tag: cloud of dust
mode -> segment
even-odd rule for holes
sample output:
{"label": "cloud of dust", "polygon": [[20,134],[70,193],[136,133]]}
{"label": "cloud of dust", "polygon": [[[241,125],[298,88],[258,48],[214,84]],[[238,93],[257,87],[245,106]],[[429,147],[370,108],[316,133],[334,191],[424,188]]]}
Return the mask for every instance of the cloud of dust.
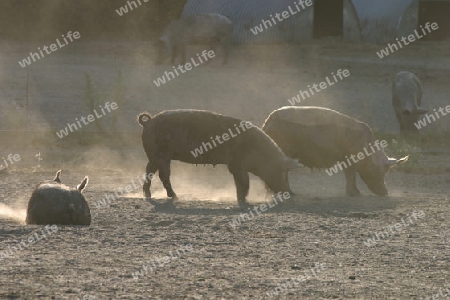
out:
{"label": "cloud of dust", "polygon": [[[210,165],[198,165],[198,166],[172,161],[171,166],[171,180],[173,189],[181,199],[198,199],[214,201],[236,201],[236,190],[233,178],[225,166],[221,165],[214,167]],[[96,172],[102,176],[95,181],[107,183],[114,181],[116,188],[120,188],[124,189],[133,180],[137,183],[136,177],[144,174],[148,161],[141,148],[135,148],[122,152],[100,147],[94,147],[84,152],[83,157],[84,161],[81,167],[85,171],[87,175],[94,176]],[[156,171],[156,175],[153,177],[151,189],[152,196],[156,198],[163,198],[168,197]],[[126,197],[142,197],[142,188],[139,184],[139,188],[126,195]],[[115,176],[121,178],[121,183],[117,183]],[[254,186],[253,181],[251,184],[252,190]],[[104,175],[107,171],[108,176]],[[261,182],[262,189],[264,189]]]}
{"label": "cloud of dust", "polygon": [[25,224],[26,213],[26,209],[16,209],[12,208],[7,205],[0,203],[0,219],[12,219],[16,222],[21,224]]}
{"label": "cloud of dust", "polygon": [[[173,188],[181,200],[200,200],[235,203],[236,199],[236,188],[232,176],[228,171],[226,166],[221,166],[213,167],[209,165],[205,166],[197,166],[173,161],[171,169],[171,180]],[[143,197],[141,179],[144,174],[143,166],[134,174],[116,176],[111,175],[102,182],[109,185],[114,180],[114,191],[119,191],[120,197],[133,198],[139,198]],[[264,197],[268,198],[262,181],[256,177],[251,175],[250,192],[248,198],[252,202],[260,202],[264,200]],[[159,199],[167,197],[167,193],[162,184],[157,173],[152,180],[151,192],[153,197]],[[128,185],[133,190],[129,193],[123,193]],[[109,192],[111,197],[114,192]]]}
{"label": "cloud of dust", "polygon": [[[185,163],[173,162],[171,168],[171,180],[173,189],[181,199],[189,197],[193,199],[227,202],[236,202],[236,189],[233,178],[225,165],[219,165],[215,167],[208,165],[205,166],[201,165],[190,165]],[[250,175],[250,191],[247,199],[252,202],[264,200],[266,194],[264,184],[260,179],[255,176]],[[152,181],[152,187],[162,185],[158,177],[155,177]],[[162,197],[166,197],[165,189],[158,189]],[[159,193],[154,193],[154,197],[160,197]]]}
{"label": "cloud of dust", "polygon": [[107,148],[95,146],[83,152],[82,156],[84,162],[80,167],[87,172],[93,172],[101,170],[106,171],[111,171],[112,176],[116,171],[122,176],[129,175],[131,179],[137,174],[144,174],[147,160],[145,155],[140,147],[134,147],[131,149],[122,149],[114,150]]}

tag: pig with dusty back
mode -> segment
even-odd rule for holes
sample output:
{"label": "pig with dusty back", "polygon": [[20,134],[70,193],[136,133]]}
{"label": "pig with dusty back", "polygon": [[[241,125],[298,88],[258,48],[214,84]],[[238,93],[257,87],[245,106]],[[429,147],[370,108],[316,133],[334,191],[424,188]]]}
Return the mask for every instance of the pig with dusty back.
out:
{"label": "pig with dusty back", "polygon": [[88,182],[88,177],[85,177],[83,181],[75,188],[71,188],[61,183],[60,178],[61,169],[56,174],[56,176],[53,181],[45,181],[38,184],[34,190],[28,203],[26,224],[46,225],[47,224],[70,225],[90,225],[91,219],[90,208],[82,193]]}
{"label": "pig with dusty back", "polygon": [[[311,168],[330,168],[339,162],[345,162],[352,154],[356,154],[376,144],[376,139],[371,129],[367,124],[331,109],[319,107],[297,107],[291,106],[281,108],[272,112],[266,120],[262,128],[281,148],[288,156],[298,159],[300,163]],[[401,159],[389,158],[382,149],[343,170],[346,180],[346,193],[350,196],[359,196],[360,192],[356,184],[356,175],[359,174],[364,182],[373,193],[383,196],[389,194],[385,185],[385,176],[389,169],[408,160],[408,156]]]}

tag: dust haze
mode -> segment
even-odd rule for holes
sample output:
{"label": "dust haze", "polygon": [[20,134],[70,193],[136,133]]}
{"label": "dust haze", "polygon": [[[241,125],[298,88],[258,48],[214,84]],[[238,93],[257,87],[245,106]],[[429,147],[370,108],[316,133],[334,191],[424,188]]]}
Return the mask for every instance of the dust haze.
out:
{"label": "dust haze", "polygon": [[0,203],[0,218],[6,220],[12,220],[17,223],[21,224],[25,224],[26,212],[26,208],[22,209],[17,209],[10,207],[7,205]]}
{"label": "dust haze", "polygon": [[[418,299],[433,295],[448,284],[448,256],[450,201],[450,116],[443,117],[420,130],[420,138],[411,140],[401,137],[392,104],[392,79],[397,72],[405,70],[416,73],[423,85],[422,107],[432,110],[448,105],[450,69],[448,54],[450,41],[418,41],[381,60],[376,54],[384,45],[362,42],[350,42],[337,37],[306,40],[302,43],[232,45],[228,64],[223,65],[220,46],[210,65],[201,65],[159,87],[152,82],[174,67],[170,64],[156,65],[156,38],[170,21],[179,17],[187,1],[149,1],[120,17],[114,11],[128,2],[113,0],[102,3],[89,1],[3,0],[0,11],[0,62],[0,158],[19,153],[21,160],[0,172],[0,299],[260,299],[290,278],[303,274],[318,262],[327,264],[327,271],[301,283],[296,289],[282,295],[288,299],[355,299],[374,298]],[[399,158],[410,154],[409,162],[390,170],[385,179],[389,197],[374,196],[358,177],[357,185],[363,196],[346,197],[343,171],[329,177],[324,170],[296,169],[289,173],[290,185],[295,194],[290,200],[253,217],[244,218],[234,231],[229,224],[248,211],[238,208],[234,179],[225,165],[194,165],[171,161],[171,184],[179,199],[170,208],[162,206],[169,200],[157,173],[151,184],[152,202],[143,197],[142,185],[136,180],[144,174],[148,160],[141,142],[142,127],[136,122],[136,116],[144,110],[153,115],[169,109],[197,109],[208,110],[251,122],[260,127],[273,110],[290,105],[288,100],[339,70],[348,69],[351,75],[302,101],[297,105],[328,107],[367,123],[377,138],[388,142],[387,156]],[[62,183],[74,188],[88,175],[90,180],[83,193],[91,208],[92,226],[58,226],[58,233],[38,242],[6,259],[2,255],[14,241],[29,238],[34,231],[45,230],[40,226],[24,226],[27,203],[36,185],[43,180],[51,180],[60,168]],[[371,247],[364,246],[364,241],[414,211],[424,210],[426,218]],[[48,46],[70,31],[79,31],[82,37],[23,68],[17,63],[39,48]],[[130,274],[186,244],[192,244],[195,254],[172,260],[136,281]],[[82,117],[86,117],[107,102],[116,102],[119,108],[60,138],[55,134]],[[269,200],[263,181],[250,174],[249,204],[260,205]],[[94,204],[105,196],[132,185],[133,180],[137,186],[107,207],[95,208]],[[188,46],[187,59],[208,48],[209,44]]]}

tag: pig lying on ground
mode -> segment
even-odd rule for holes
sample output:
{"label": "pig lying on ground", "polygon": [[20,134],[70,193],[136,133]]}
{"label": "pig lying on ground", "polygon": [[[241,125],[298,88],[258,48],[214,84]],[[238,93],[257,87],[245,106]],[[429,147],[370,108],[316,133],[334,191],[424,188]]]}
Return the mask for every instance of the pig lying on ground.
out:
{"label": "pig lying on ground", "polygon": [[195,43],[204,43],[213,45],[218,44],[222,45],[224,51],[223,64],[227,63],[230,50],[233,30],[233,23],[226,17],[219,14],[206,14],[202,15],[192,16],[184,19],[176,20],[171,22],[164,31],[159,40],[157,50],[158,54],[156,63],[159,64],[163,63],[171,56],[171,63],[174,64],[177,58],[180,57],[182,66],[186,63],[186,49],[187,45]]}
{"label": "pig lying on ground", "polygon": [[402,134],[419,134],[419,130],[414,124],[418,122],[420,116],[428,111],[427,109],[420,108],[422,100],[422,86],[420,81],[412,72],[403,71],[398,73],[393,80],[392,91],[392,102],[398,122],[400,126],[400,130]]}
{"label": "pig lying on ground", "polygon": [[[168,197],[177,198],[170,181],[170,164],[172,159],[193,164],[226,164],[236,183],[238,204],[245,204],[249,188],[249,172],[259,177],[266,183],[266,187],[274,192],[291,192],[287,176],[288,169],[298,167],[297,162],[285,156],[281,149],[261,130],[250,123],[212,112],[197,110],[174,110],[162,112],[152,117],[146,112],[139,114],[137,121],[143,127],[142,140],[143,146],[149,160],[146,169],[147,177],[159,170],[159,176],[167,192]],[[151,181],[147,180],[143,185],[144,197],[151,197],[150,189]],[[220,136],[223,139],[220,143]],[[202,145],[205,149],[203,153]]]}
{"label": "pig lying on ground", "polygon": [[[284,107],[272,112],[266,120],[262,128],[283,150],[290,157],[297,158],[299,162],[310,168],[330,168],[340,162],[346,162],[349,157],[363,151],[364,148],[369,149],[369,144],[375,145],[376,138],[367,124],[330,109],[318,107]],[[356,173],[358,173],[371,191],[378,195],[384,196],[388,194],[384,180],[385,175],[390,167],[406,162],[409,156],[398,160],[394,158],[388,158],[382,149],[342,170],[346,178],[346,193],[350,196],[361,195],[356,185]]]}
{"label": "pig lying on ground", "polygon": [[74,189],[62,184],[59,177],[62,170],[59,170],[56,174],[54,181],[45,181],[38,184],[33,192],[28,204],[26,222],[26,224],[31,224],[44,225],[49,224],[72,225],[90,225],[91,219],[90,208],[82,193],[88,182],[88,177],[85,177],[81,184]]}

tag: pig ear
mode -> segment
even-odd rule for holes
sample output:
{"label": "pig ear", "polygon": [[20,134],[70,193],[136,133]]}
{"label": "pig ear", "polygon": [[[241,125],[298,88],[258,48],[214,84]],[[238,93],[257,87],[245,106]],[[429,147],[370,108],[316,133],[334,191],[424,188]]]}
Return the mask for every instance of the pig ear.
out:
{"label": "pig ear", "polygon": [[424,114],[428,112],[429,110],[428,109],[424,109],[418,108],[415,112],[415,113],[421,115],[419,114]]}
{"label": "pig ear", "polygon": [[88,181],[88,177],[86,176],[83,181],[82,181],[80,185],[77,186],[77,190],[80,192],[84,192],[83,191],[87,185]]}
{"label": "pig ear", "polygon": [[58,170],[55,176],[54,181],[58,183],[61,183],[60,178],[61,170]]}
{"label": "pig ear", "polygon": [[409,157],[409,155],[406,156],[402,158],[397,160],[396,165],[399,165],[404,163],[408,161]]}
{"label": "pig ear", "polygon": [[409,156],[410,155],[406,156],[400,159],[390,158],[388,160],[388,166],[392,167],[398,165],[402,164],[408,161],[409,157]]}

